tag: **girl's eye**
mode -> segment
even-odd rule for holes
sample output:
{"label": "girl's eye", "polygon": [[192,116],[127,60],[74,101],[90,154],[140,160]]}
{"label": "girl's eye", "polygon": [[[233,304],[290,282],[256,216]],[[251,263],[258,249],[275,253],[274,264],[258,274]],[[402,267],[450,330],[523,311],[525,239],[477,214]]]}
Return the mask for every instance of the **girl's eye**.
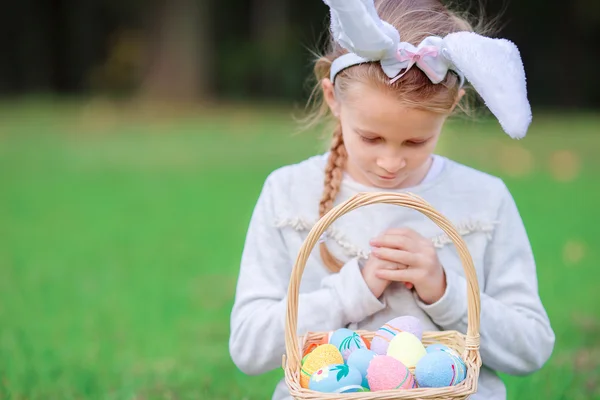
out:
{"label": "girl's eye", "polygon": [[423,141],[408,141],[405,143],[409,146],[416,147],[424,145],[426,142],[427,144],[427,140]]}
{"label": "girl's eye", "polygon": [[368,143],[375,143],[380,139],[378,138],[372,138],[366,137],[361,135],[361,140]]}

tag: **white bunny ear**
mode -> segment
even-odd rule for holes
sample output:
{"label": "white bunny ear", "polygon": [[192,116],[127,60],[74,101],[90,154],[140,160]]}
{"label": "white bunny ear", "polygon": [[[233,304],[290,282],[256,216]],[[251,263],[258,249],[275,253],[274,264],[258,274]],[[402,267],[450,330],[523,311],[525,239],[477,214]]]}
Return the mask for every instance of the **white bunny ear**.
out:
{"label": "white bunny ear", "polygon": [[472,32],[458,32],[447,35],[444,39],[444,53],[472,85],[481,96],[490,110],[498,119],[505,132],[513,138],[521,138],[525,136],[532,119],[530,104],[527,98],[526,79],[522,61],[517,47],[511,42],[505,39],[494,39],[482,36]]}
{"label": "white bunny ear", "polygon": [[398,31],[394,27],[380,19],[375,8],[373,0],[322,0],[331,8],[331,30],[333,39],[350,52],[369,60],[378,60],[395,53],[400,39]]}

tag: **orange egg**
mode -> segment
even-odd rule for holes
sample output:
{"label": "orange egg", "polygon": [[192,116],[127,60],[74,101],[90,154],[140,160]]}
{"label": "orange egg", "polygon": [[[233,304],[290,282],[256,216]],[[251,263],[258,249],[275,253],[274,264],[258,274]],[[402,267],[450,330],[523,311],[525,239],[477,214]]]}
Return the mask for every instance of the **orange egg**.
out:
{"label": "orange egg", "polygon": [[367,349],[370,349],[371,344],[370,342],[365,336],[361,336],[361,337],[366,345]]}
{"label": "orange egg", "polygon": [[303,357],[305,357],[317,347],[318,347],[318,344],[316,343],[310,343],[305,349],[303,353]]}
{"label": "orange egg", "polygon": [[304,357],[310,353],[316,348],[321,345],[329,343],[327,337],[325,337],[317,341],[312,342],[304,349],[303,356]]}

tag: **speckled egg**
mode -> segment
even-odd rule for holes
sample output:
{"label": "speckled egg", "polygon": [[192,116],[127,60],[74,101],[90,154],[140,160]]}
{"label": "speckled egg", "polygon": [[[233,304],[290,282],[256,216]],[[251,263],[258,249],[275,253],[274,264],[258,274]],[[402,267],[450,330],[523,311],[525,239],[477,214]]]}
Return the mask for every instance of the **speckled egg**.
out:
{"label": "speckled egg", "polygon": [[378,391],[396,389],[408,389],[416,387],[416,383],[414,377],[406,366],[399,361],[392,357],[379,355],[374,357],[369,366],[367,373],[367,377],[371,392]]}
{"label": "speckled egg", "polygon": [[459,381],[465,380],[467,370],[466,366],[463,360],[458,353],[453,349],[445,345],[441,344],[433,344],[426,347],[427,353],[432,353],[437,351],[441,351],[447,353],[452,357],[456,367],[457,373],[458,378],[459,376]]}
{"label": "speckled egg", "polygon": [[333,332],[329,340],[329,343],[337,347],[343,357],[344,362],[346,362],[348,358],[353,351],[363,348],[368,348],[360,335],[353,331],[349,329],[345,328],[341,328]]}
{"label": "speckled egg", "polygon": [[342,364],[344,361],[341,354],[336,347],[330,344],[325,344],[319,346],[306,356],[301,367],[300,379],[300,383],[303,388],[308,388],[310,379],[313,373],[325,366],[335,364]]}
{"label": "speckled egg", "polygon": [[452,386],[456,385],[464,380],[464,376],[461,376],[456,364],[456,358],[449,354],[443,351],[434,351],[425,355],[417,364],[415,368],[415,376],[418,383],[419,387],[427,387],[432,388]]}
{"label": "speckled egg", "polygon": [[420,340],[422,339],[423,331],[422,323],[418,318],[411,316],[403,316],[390,320],[376,331],[371,343],[370,349],[381,355],[386,355],[389,344],[396,335],[401,332],[408,332],[413,334]]}
{"label": "speckled egg", "polygon": [[399,332],[391,341],[388,347],[387,355],[397,359],[409,368],[414,368],[421,358],[427,354],[424,346],[416,336],[407,332]]}
{"label": "speckled egg", "polygon": [[327,365],[313,373],[309,382],[309,389],[316,391],[327,393],[348,393],[362,391],[363,388],[361,384],[362,380],[362,375],[356,368],[343,364]]}
{"label": "speckled egg", "polygon": [[369,388],[367,377],[367,371],[371,361],[377,354],[371,350],[365,349],[358,349],[349,356],[347,361],[347,365],[351,366],[357,369],[361,374],[363,378],[362,383],[362,387]]}

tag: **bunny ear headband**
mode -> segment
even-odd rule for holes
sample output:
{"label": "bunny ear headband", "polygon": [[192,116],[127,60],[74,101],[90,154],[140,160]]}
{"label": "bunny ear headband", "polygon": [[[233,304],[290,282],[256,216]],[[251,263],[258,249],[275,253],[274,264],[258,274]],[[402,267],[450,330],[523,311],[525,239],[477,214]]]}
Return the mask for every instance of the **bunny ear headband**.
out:
{"label": "bunny ear headband", "polygon": [[374,0],[323,0],[331,9],[331,32],[334,40],[350,52],[334,60],[332,65],[330,78],[333,83],[336,75],[347,68],[361,63],[379,61],[384,72],[394,82],[403,76],[409,69],[415,65],[423,71],[434,84],[440,83],[449,71],[453,71],[460,77],[462,86],[465,78],[469,81],[485,102],[490,111],[496,116],[505,132],[513,138],[521,138],[525,136],[532,118],[530,105],[527,98],[526,82],[524,70],[518,49],[513,43],[505,39],[494,39],[471,32],[455,32],[443,37],[431,36],[426,38],[416,47],[409,43],[400,41],[400,33],[390,24],[380,19],[374,5]]}

